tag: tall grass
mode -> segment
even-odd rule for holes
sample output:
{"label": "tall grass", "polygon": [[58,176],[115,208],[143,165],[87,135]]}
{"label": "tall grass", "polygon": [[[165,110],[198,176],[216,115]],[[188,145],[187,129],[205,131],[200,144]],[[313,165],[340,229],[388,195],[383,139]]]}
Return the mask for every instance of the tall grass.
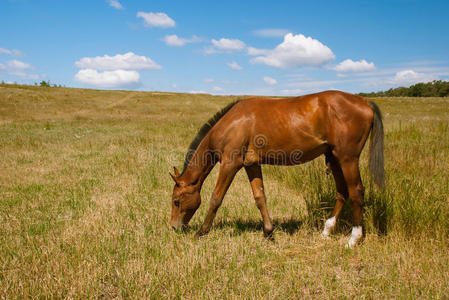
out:
{"label": "tall grass", "polygon": [[[391,229],[409,235],[420,234],[424,233],[429,236],[437,237],[443,235],[447,237],[449,225],[449,205],[447,192],[449,185],[448,172],[449,126],[447,121],[425,122],[419,126],[414,121],[410,124],[390,127],[387,132],[387,143],[386,147],[388,186],[384,192],[379,191],[371,181],[367,168],[367,150],[364,151],[361,162],[361,169],[365,187],[365,201],[364,208],[365,226],[368,232],[374,233],[385,234]],[[322,158],[303,166],[286,168],[272,167],[265,167],[265,174],[302,193],[307,195],[305,201],[307,209],[304,218],[304,222],[314,227],[320,228],[331,212],[335,202],[335,185],[331,175],[326,175],[324,160]],[[352,219],[350,203],[346,203],[341,219],[343,232],[347,232]]]}

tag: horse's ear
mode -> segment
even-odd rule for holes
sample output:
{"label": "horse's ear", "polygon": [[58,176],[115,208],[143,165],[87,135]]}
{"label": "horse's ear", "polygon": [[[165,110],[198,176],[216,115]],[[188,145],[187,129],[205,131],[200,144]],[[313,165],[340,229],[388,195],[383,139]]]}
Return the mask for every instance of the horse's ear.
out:
{"label": "horse's ear", "polygon": [[177,176],[174,175],[169,172],[170,175],[175,182],[177,186],[178,184],[179,186],[179,182]]}
{"label": "horse's ear", "polygon": [[180,174],[179,170],[175,167],[173,167],[174,169],[175,176],[178,177],[180,176]]}

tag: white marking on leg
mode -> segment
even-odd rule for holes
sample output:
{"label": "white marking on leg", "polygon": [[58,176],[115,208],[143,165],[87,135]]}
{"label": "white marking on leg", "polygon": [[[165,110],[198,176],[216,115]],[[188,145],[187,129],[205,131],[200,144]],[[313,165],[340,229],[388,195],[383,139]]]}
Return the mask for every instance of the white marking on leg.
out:
{"label": "white marking on leg", "polygon": [[336,224],[336,220],[335,216],[326,220],[322,234],[323,237],[327,238],[333,230]]}
{"label": "white marking on leg", "polygon": [[362,226],[354,226],[352,229],[351,237],[346,245],[346,248],[352,248],[359,242],[362,237],[363,233],[362,230]]}

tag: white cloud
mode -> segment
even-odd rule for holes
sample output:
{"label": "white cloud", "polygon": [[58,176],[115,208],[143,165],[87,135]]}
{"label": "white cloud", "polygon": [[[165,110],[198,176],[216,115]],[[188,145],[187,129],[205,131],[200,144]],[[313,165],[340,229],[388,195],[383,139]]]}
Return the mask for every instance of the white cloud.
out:
{"label": "white cloud", "polygon": [[98,72],[97,70],[89,69],[81,69],[75,76],[75,80],[79,82],[94,86],[109,88],[118,87],[123,87],[128,86],[134,84],[138,84],[140,77],[139,73],[133,70],[118,70]]}
{"label": "white cloud", "polygon": [[107,55],[94,57],[85,57],[76,62],[75,65],[81,69],[75,76],[75,80],[79,82],[94,86],[109,88],[135,86],[139,83],[140,75],[137,71],[139,70],[152,69],[154,70],[163,68],[162,67],[149,58],[144,56],[139,56],[131,52],[124,54],[118,54],[114,56]]}
{"label": "white cloud", "polygon": [[188,41],[188,39],[178,37],[177,35],[166,35],[163,40],[167,45],[172,46],[184,46]]}
{"label": "white cloud", "polygon": [[285,89],[280,91],[280,93],[283,95],[299,95],[304,93],[305,91],[301,89]]}
{"label": "white cloud", "polygon": [[16,70],[20,70],[22,71],[32,69],[32,66],[28,64],[21,61],[15,60],[10,60],[9,62],[8,60],[7,66],[11,69]]}
{"label": "white cloud", "polygon": [[285,37],[283,36],[289,33],[289,30],[285,29],[273,28],[269,28],[271,29],[262,29],[253,31],[253,34],[257,36],[266,37]]}
{"label": "white cloud", "polygon": [[215,92],[221,92],[224,90],[222,88],[218,86],[214,86],[212,90]]}
{"label": "white cloud", "polygon": [[271,85],[275,85],[277,84],[277,80],[273,79],[273,78],[266,76],[264,78],[263,76],[263,81],[268,84]]}
{"label": "white cloud", "polygon": [[215,82],[214,81],[214,79],[210,78],[206,78],[205,77],[204,82],[209,83]]}
{"label": "white cloud", "polygon": [[166,14],[161,12],[156,13],[150,12],[149,13],[143,12],[138,12],[137,15],[138,18],[143,18],[145,26],[150,27],[158,27],[167,28],[174,27],[175,25],[175,21]]}
{"label": "white cloud", "polygon": [[335,66],[333,69],[337,71],[342,73],[351,72],[363,72],[372,71],[376,69],[376,68],[373,62],[368,63],[365,59],[363,59],[359,61],[354,61],[350,59],[346,59]]}
{"label": "white cloud", "polygon": [[235,70],[241,70],[244,68],[242,67],[237,63],[234,61],[231,62],[226,64],[232,69]]}
{"label": "white cloud", "polygon": [[415,70],[404,70],[396,73],[394,78],[392,79],[392,83],[400,85],[408,85],[406,86],[412,85],[416,83],[422,82],[424,83],[439,79],[437,75],[431,74],[420,73],[413,71]]}
{"label": "white cloud", "polygon": [[220,50],[229,51],[239,51],[245,49],[246,46],[245,43],[240,40],[236,39],[232,39],[222,38],[219,40],[212,39],[211,41],[214,46],[215,47]]}
{"label": "white cloud", "polygon": [[115,8],[118,9],[123,9],[123,7],[119,1],[117,0],[108,0],[108,2],[110,6]]}
{"label": "white cloud", "polygon": [[24,54],[20,51],[16,49],[8,50],[10,49],[2,48],[0,46],[0,54],[6,54],[12,56],[18,57],[20,56],[24,56]]}
{"label": "white cloud", "polygon": [[27,63],[17,60],[10,60],[5,64],[1,64],[0,62],[0,71],[7,73],[7,74],[20,77],[24,79],[38,79],[39,75],[35,74],[31,74],[27,72],[34,69],[34,67]]}
{"label": "white cloud", "polygon": [[189,93],[194,94],[206,94],[206,92],[201,90],[192,90],[190,91],[189,92]]}
{"label": "white cloud", "polygon": [[207,55],[212,54],[218,53],[220,51],[216,51],[218,50],[211,46],[209,47],[205,47],[203,51],[203,53]]}
{"label": "white cloud", "polygon": [[76,66],[83,69],[92,69],[106,71],[119,70],[117,69],[128,70],[158,69],[161,69],[162,67],[156,63],[150,58],[143,56],[139,56],[131,52],[124,54],[118,54],[114,56],[105,55],[101,57],[100,56],[94,57],[85,57],[74,63]]}
{"label": "white cloud", "polygon": [[190,39],[178,37],[177,35],[166,35],[163,39],[164,42],[169,46],[174,46],[179,47],[183,46],[188,43],[200,42],[202,40],[196,36],[194,36],[191,38]]}
{"label": "white cloud", "polygon": [[252,47],[248,47],[247,50],[248,55],[254,56],[261,55],[268,55],[270,52],[270,50],[264,49],[260,49]]}
{"label": "white cloud", "polygon": [[296,35],[289,33],[284,36],[284,41],[273,50],[269,50],[252,48],[248,49],[248,54],[253,55],[262,55],[252,59],[251,63],[262,63],[274,67],[283,69],[307,66],[319,66],[325,64],[336,57],[330,49],[319,41],[310,37],[306,37],[302,34]]}

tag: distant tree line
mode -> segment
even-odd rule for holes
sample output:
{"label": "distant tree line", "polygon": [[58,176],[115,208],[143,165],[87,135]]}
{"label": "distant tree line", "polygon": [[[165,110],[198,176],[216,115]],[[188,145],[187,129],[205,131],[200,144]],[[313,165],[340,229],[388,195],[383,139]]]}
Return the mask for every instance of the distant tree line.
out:
{"label": "distant tree line", "polygon": [[[52,84],[51,85],[50,80],[44,81],[46,80],[42,80],[40,83],[34,82],[34,86],[47,87],[65,87],[65,84],[64,86],[60,84]],[[18,85],[23,85],[16,82],[12,83],[6,83],[3,79],[0,83],[0,85],[5,85],[9,84]],[[25,83],[24,85],[26,85]]]}
{"label": "distant tree line", "polygon": [[445,97],[449,96],[449,82],[447,81],[436,80],[431,82],[425,83],[418,83],[411,86],[407,88],[405,87],[392,88],[386,91],[373,92],[369,93],[359,93],[360,96],[367,97]]}
{"label": "distant tree line", "polygon": [[[62,85],[52,84],[51,85],[50,80],[46,81],[43,80],[39,83],[39,86],[44,87],[62,87]],[[37,83],[34,83],[34,85],[38,85]]]}

